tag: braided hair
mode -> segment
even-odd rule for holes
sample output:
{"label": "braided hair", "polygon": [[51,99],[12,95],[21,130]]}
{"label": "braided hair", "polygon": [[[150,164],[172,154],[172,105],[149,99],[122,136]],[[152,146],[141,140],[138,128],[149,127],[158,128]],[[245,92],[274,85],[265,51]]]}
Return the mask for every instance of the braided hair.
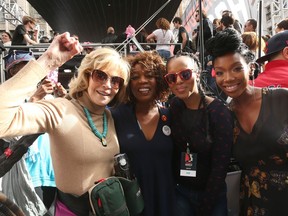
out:
{"label": "braided hair", "polygon": [[[200,96],[201,104],[202,102],[205,112],[205,123],[206,131],[205,129],[206,135],[206,140],[208,143],[212,143],[212,137],[210,131],[209,113],[207,108],[208,104],[205,98],[206,96],[202,83],[200,81],[197,81],[197,86]],[[179,51],[177,54],[168,59],[167,63],[166,64],[166,70],[168,66],[170,61],[173,59],[175,59],[182,56],[186,56],[190,58],[192,60],[196,70],[195,70],[199,75],[201,72],[201,66],[200,62],[198,58],[195,54],[186,52]]]}

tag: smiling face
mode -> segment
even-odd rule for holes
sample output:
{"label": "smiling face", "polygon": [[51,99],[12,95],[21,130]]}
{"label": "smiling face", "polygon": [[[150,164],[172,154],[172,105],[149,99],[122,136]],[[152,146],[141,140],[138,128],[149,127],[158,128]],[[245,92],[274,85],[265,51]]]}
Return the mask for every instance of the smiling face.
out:
{"label": "smiling face", "polygon": [[10,39],[7,33],[2,33],[1,38],[2,42],[5,43],[10,41]]}
{"label": "smiling face", "polygon": [[154,102],[156,98],[156,86],[157,82],[156,81],[155,72],[147,69],[142,65],[141,64],[137,64],[132,68],[130,78],[130,89],[137,102],[144,103],[154,103]]}
{"label": "smiling face", "polygon": [[[167,73],[170,74],[178,74],[176,80],[176,82],[172,84],[168,84],[172,92],[179,98],[183,100],[187,99],[190,95],[194,93],[198,93],[197,83],[198,75],[195,70],[195,65],[193,62],[193,60],[186,56],[182,56],[170,60],[168,63],[167,68]],[[191,77],[187,80],[184,79],[180,77],[180,73],[178,72],[185,71],[186,69],[188,69],[192,70],[192,72]]]}
{"label": "smiling face", "polygon": [[106,69],[101,69],[101,71],[105,76],[108,75],[108,78],[106,79],[99,77],[97,77],[96,72],[96,71],[90,73],[89,79],[89,83],[87,91],[91,100],[91,102],[95,104],[96,105],[103,107],[107,105],[108,105],[108,103],[112,101],[112,100],[118,92],[121,87],[121,84],[119,88],[118,88],[113,84],[115,77],[120,77],[124,79],[124,77],[117,71],[116,71],[112,68],[104,68]]}
{"label": "smiling face", "polygon": [[216,82],[217,84],[225,94],[233,98],[236,98],[242,95],[242,94],[246,89],[248,85],[249,77],[249,68],[243,57],[238,53],[233,53],[218,57],[214,60],[214,68],[216,75]]}

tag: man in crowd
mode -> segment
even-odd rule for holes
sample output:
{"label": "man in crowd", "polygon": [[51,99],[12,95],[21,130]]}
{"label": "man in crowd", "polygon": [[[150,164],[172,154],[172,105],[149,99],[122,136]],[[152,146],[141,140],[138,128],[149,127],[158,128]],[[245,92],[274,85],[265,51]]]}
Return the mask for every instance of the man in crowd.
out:
{"label": "man in crowd", "polygon": [[262,56],[255,62],[262,64],[267,61],[269,62],[264,66],[265,70],[261,73],[258,76],[254,81],[254,86],[261,87],[269,87],[288,88],[288,30],[279,33],[270,38],[267,43],[266,55]]}
{"label": "man in crowd", "polygon": [[101,43],[106,43],[104,44],[109,43],[114,43],[116,41],[117,37],[117,35],[115,35],[115,31],[113,27],[108,27],[107,31],[107,35],[106,37],[102,39]]}
{"label": "man in crowd", "polygon": [[252,19],[248,19],[245,24],[244,27],[244,32],[256,32],[257,24],[257,20],[250,18]]}

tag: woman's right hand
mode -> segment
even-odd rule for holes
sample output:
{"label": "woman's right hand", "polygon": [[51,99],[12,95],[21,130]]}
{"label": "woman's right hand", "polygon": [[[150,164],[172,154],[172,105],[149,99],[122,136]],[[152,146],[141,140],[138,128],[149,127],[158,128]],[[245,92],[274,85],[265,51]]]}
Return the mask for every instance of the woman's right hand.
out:
{"label": "woman's right hand", "polygon": [[59,67],[67,61],[71,59],[75,55],[80,53],[83,49],[83,48],[80,44],[74,37],[70,37],[70,33],[66,32],[54,38],[54,39],[46,51],[41,55],[37,61],[45,70],[50,71],[55,69]]}

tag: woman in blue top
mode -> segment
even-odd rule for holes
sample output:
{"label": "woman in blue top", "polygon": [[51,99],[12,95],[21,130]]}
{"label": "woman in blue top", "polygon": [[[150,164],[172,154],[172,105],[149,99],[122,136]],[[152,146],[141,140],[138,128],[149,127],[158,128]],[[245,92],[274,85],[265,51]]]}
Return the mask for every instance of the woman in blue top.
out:
{"label": "woman in blue top", "polygon": [[173,191],[172,168],[172,156],[173,146],[171,138],[170,121],[170,116],[168,110],[157,103],[165,99],[168,91],[168,87],[163,78],[165,71],[165,66],[160,56],[156,53],[144,52],[128,58],[131,68],[131,75],[127,90],[127,102],[121,105],[112,111],[121,152],[127,154],[131,165],[132,170],[139,182],[144,198],[144,211],[142,215],[149,216],[166,216],[173,215]]}

